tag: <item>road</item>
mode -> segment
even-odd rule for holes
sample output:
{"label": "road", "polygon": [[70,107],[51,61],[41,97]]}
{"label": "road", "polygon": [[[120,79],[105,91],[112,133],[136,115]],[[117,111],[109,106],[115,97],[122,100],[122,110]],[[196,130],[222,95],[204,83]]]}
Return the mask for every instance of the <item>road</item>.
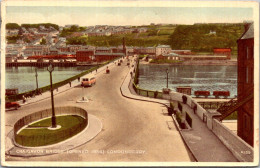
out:
{"label": "road", "polygon": [[[122,161],[126,162],[131,161],[154,161],[158,162],[171,161],[178,161],[187,162],[193,160],[186,148],[183,141],[176,128],[171,117],[167,115],[167,110],[164,106],[160,104],[129,99],[122,96],[120,91],[120,87],[127,73],[129,73],[129,69],[126,65],[126,61],[120,66],[114,66],[110,67],[110,74],[106,74],[102,72],[97,75],[97,81],[96,85],[84,89],[84,93],[91,101],[87,103],[75,103],[82,97],[83,89],[79,86],[57,95],[54,97],[55,106],[78,106],[87,110],[89,114],[95,115],[103,122],[103,130],[91,141],[75,149],[75,152],[69,153],[62,153],[53,155],[29,158],[15,157],[7,157],[6,161],[87,161]],[[25,106],[16,111],[6,111],[6,133],[10,131],[15,122],[20,118],[34,112],[51,107],[50,98],[36,103]],[[136,149],[140,153],[125,153]],[[88,153],[79,153],[84,150],[88,150]]]}

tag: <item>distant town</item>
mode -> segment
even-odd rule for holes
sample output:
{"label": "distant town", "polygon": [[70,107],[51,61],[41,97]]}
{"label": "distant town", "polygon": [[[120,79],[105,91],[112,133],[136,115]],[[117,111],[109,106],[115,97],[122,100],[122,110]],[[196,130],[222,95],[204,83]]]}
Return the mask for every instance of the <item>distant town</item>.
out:
{"label": "distant town", "polygon": [[[86,27],[82,27],[78,25],[65,25],[64,27],[49,23],[37,24],[22,24],[21,26],[15,23],[8,23],[6,26],[6,63],[43,62],[47,62],[51,59],[60,62],[74,62],[78,65],[83,64],[90,64],[96,62],[100,62],[113,59],[118,57],[137,54],[145,56],[144,61],[151,63],[174,63],[178,64],[192,60],[231,60],[232,54],[236,56],[236,46],[231,38],[229,38],[228,44],[224,46],[219,46],[221,43],[212,44],[206,48],[204,43],[204,48],[192,48],[188,45],[184,46],[179,46],[177,39],[181,40],[186,38],[179,39],[177,36],[181,34],[177,32],[185,30],[185,25],[159,24],[150,23],[150,25],[138,26],[119,26],[99,25]],[[242,24],[206,24],[198,23],[193,25],[188,25],[190,29],[200,29],[201,38],[208,37],[206,39],[217,38],[221,41],[224,33],[222,27],[226,27],[226,31],[234,36],[233,38],[237,39],[243,29]],[[200,42],[206,40],[198,40]]]}

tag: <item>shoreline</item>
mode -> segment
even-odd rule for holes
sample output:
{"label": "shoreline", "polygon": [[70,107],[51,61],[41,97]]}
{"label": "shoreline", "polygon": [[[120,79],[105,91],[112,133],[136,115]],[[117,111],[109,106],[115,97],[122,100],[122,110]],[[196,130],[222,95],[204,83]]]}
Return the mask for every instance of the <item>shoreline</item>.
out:
{"label": "shoreline", "polygon": [[181,62],[177,63],[151,63],[143,61],[140,61],[140,64],[157,65],[197,65],[204,66],[202,65],[206,66],[211,65],[228,66],[237,66],[237,61],[233,60],[232,61],[230,60],[223,60],[225,61],[221,60],[198,60],[194,61],[186,61],[179,63]]}

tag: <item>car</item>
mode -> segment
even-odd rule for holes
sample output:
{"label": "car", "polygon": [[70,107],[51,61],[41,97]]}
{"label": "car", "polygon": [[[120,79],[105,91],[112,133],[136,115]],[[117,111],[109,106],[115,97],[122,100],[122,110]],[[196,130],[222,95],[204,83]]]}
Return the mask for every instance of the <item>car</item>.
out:
{"label": "car", "polygon": [[8,109],[14,108],[16,110],[21,107],[19,103],[17,102],[6,102],[5,104],[5,108]]}

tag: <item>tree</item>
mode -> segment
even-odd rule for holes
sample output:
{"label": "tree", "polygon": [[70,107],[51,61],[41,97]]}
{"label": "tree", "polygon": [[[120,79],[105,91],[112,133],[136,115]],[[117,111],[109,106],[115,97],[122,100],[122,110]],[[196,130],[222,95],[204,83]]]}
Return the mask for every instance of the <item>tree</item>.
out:
{"label": "tree", "polygon": [[77,45],[87,45],[88,41],[88,37],[86,36],[82,36],[78,37],[74,37],[68,38],[66,43],[68,44]]}
{"label": "tree", "polygon": [[19,29],[21,27],[16,23],[7,23],[6,25],[6,29]]}
{"label": "tree", "polygon": [[46,39],[44,38],[43,37],[40,43],[40,45],[45,45],[46,43]]}

